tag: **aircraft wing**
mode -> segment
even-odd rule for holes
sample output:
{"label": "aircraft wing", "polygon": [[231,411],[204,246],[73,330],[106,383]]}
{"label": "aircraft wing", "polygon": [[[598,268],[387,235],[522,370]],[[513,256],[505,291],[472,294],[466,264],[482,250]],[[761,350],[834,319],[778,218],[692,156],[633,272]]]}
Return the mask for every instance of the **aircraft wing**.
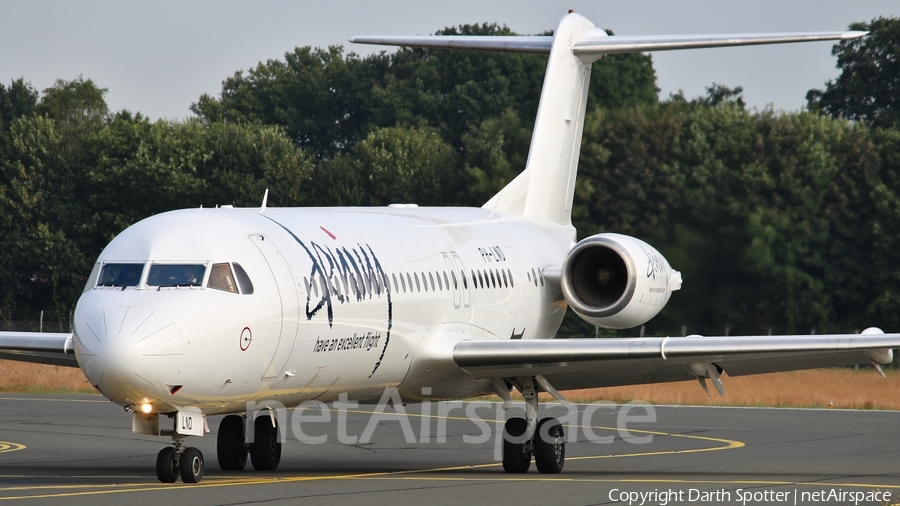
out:
{"label": "aircraft wing", "polygon": [[38,363],[71,367],[78,367],[72,343],[72,334],[66,333],[9,332],[0,332],[0,359]]}
{"label": "aircraft wing", "polygon": [[672,338],[603,338],[487,341],[461,341],[453,348],[453,358],[456,364],[475,379],[487,379],[542,375],[558,390],[691,380],[703,374],[710,365],[730,376],[874,363],[885,364],[892,360],[892,349],[900,348],[900,334],[877,333],[833,335],[788,336],[701,337],[697,336]]}
{"label": "aircraft wing", "polygon": [[[573,54],[586,57],[604,55],[653,51],[786,43],[851,39],[861,37],[868,32],[858,31],[718,34],[609,36],[603,29],[593,28],[583,34],[572,46]],[[437,35],[433,36],[357,36],[348,40],[354,43],[442,49],[450,49],[541,54],[549,54],[553,36],[483,36]]]}

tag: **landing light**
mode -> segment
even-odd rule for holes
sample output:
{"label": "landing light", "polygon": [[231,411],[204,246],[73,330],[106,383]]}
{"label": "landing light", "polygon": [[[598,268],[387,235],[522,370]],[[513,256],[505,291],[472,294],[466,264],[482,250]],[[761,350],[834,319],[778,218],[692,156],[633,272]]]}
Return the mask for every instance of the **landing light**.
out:
{"label": "landing light", "polygon": [[152,404],[148,403],[143,403],[140,407],[141,411],[144,413],[150,413],[152,410]]}

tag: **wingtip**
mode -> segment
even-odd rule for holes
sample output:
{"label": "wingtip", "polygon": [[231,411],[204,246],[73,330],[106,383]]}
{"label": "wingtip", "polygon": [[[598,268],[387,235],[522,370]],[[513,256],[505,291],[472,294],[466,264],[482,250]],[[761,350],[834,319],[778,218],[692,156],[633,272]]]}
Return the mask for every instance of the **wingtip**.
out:
{"label": "wingtip", "polygon": [[859,38],[864,36],[868,34],[868,31],[850,31],[848,32],[844,32],[841,37],[841,40],[846,40]]}

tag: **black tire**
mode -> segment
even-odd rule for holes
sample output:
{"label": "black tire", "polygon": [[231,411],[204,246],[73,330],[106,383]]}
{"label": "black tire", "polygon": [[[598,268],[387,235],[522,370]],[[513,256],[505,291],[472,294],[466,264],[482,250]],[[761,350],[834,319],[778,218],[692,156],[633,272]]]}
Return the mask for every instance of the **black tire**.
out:
{"label": "black tire", "polygon": [[254,425],[255,430],[253,443],[250,447],[250,454],[253,467],[258,471],[275,471],[280,463],[281,451],[281,443],[277,441],[278,428],[273,426],[269,415],[263,415],[256,418]]}
{"label": "black tire", "polygon": [[177,479],[179,475],[179,469],[176,451],[174,447],[165,447],[158,454],[156,464],[156,471],[159,481],[163,483],[174,483]]}
{"label": "black tire", "polygon": [[199,483],[202,479],[204,471],[204,461],[202,453],[199,449],[193,447],[189,447],[184,449],[179,463],[180,471],[183,483]]}
{"label": "black tire", "polygon": [[245,443],[244,428],[244,417],[237,415],[229,415],[224,417],[220,424],[217,439],[217,458],[219,466],[223,471],[239,471],[244,469],[247,463],[248,455],[248,450]]}
{"label": "black tire", "polygon": [[505,422],[504,433],[502,463],[505,472],[518,474],[527,472],[531,463],[531,454],[526,451],[527,442],[522,440],[527,428],[526,420],[522,418],[511,418]]}
{"label": "black tire", "polygon": [[563,427],[557,419],[553,418],[545,418],[540,420],[537,426],[534,442],[535,463],[537,468],[540,473],[551,474],[557,474],[561,472],[564,466],[565,458],[565,439]]}

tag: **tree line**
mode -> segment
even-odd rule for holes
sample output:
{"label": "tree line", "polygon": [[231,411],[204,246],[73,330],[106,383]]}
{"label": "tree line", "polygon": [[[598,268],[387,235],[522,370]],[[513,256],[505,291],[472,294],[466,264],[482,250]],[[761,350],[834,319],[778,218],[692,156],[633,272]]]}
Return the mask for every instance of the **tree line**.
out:
{"label": "tree line", "polygon": [[[300,48],[224,79],[219,96],[202,95],[191,107],[195,117],[182,121],[151,121],[139,113],[107,110],[103,89],[89,79],[62,80],[39,93],[22,78],[0,86],[0,270],[0,308],[70,311],[96,258],[107,242],[128,225],[152,214],[179,208],[222,205],[257,206],[266,187],[273,206],[385,205],[394,202],[479,206],[524,168],[547,58],[539,56],[402,49],[363,57],[335,48]],[[573,214],[580,238],[606,231],[635,235],[655,245],[685,277],[684,287],[644,330],[648,334],[794,333],[855,331],[874,324],[892,330],[900,329],[900,274],[892,254],[900,248],[900,107],[898,103],[900,20],[881,18],[850,27],[873,31],[866,39],[839,42],[834,49],[842,75],[822,90],[810,90],[807,111],[747,110],[739,88],[711,85],[704,97],[687,98],[679,94],[660,99],[651,57],[643,54],[606,56],[594,64]],[[437,33],[512,34],[507,27],[487,24],[449,28]],[[570,314],[560,334],[593,336],[597,330]]]}

